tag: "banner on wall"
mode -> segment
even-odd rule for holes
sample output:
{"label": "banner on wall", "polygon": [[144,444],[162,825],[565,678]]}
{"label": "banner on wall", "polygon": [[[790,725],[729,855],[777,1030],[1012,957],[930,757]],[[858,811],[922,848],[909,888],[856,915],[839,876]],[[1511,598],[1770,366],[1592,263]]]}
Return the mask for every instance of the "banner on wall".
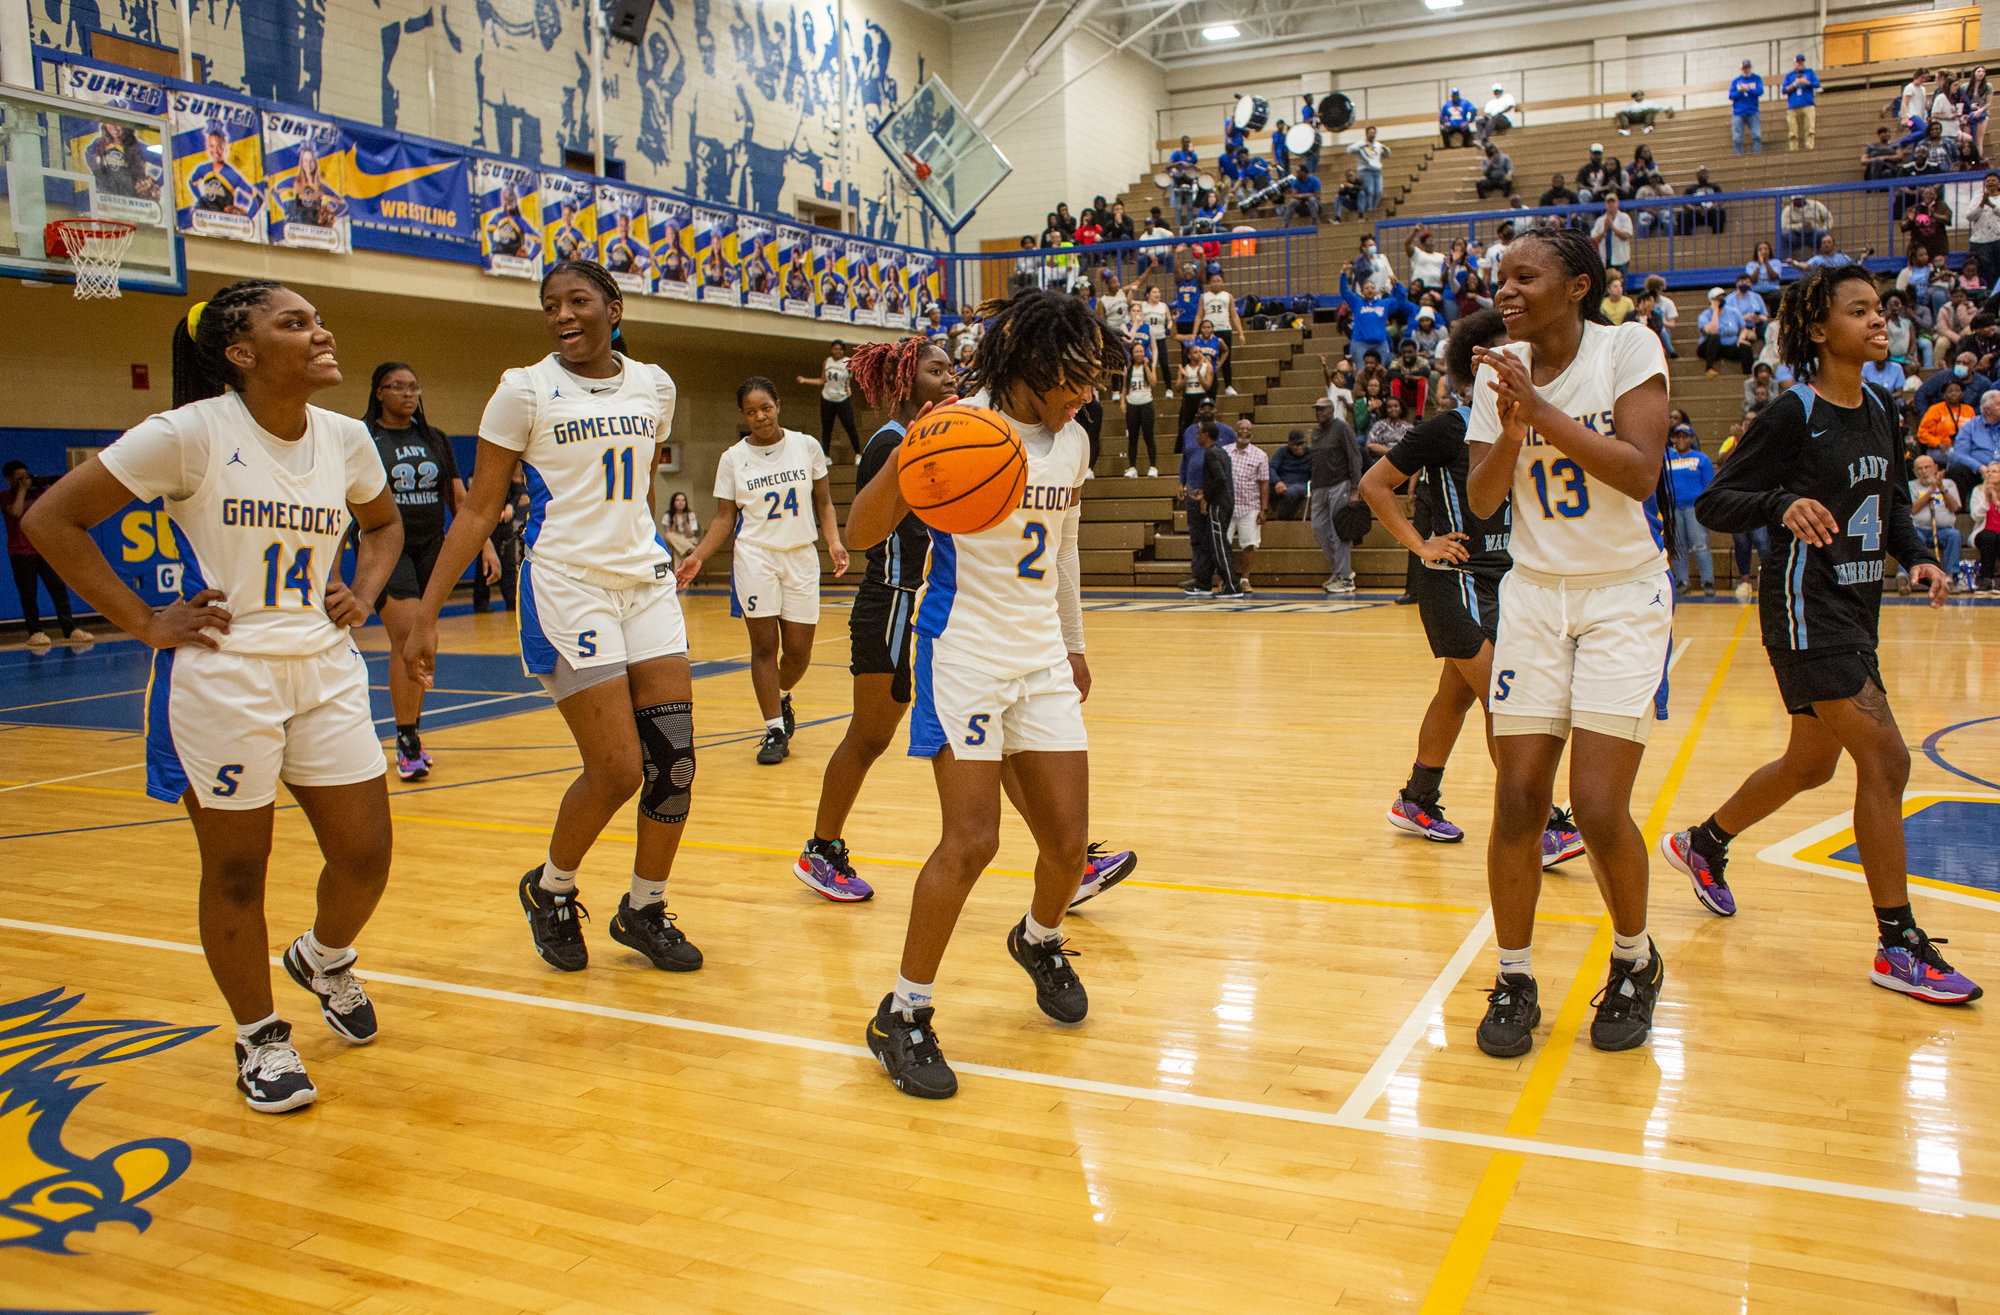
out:
{"label": "banner on wall", "polygon": [[889,328],[906,329],[913,327],[910,304],[905,253],[899,248],[883,247],[878,250],[878,279],[883,324]]}
{"label": "banner on wall", "polygon": [[918,328],[924,325],[933,306],[942,307],[942,259],[934,255],[913,255],[909,257],[911,296],[911,313]]}
{"label": "banner on wall", "polygon": [[474,159],[472,189],[478,215],[483,264],[489,274],[537,280],[541,272],[542,225],[540,218],[539,171],[495,160]]}
{"label": "banner on wall", "polygon": [[814,285],[814,296],[818,319],[846,324],[851,322],[851,312],[844,269],[844,248],[842,239],[831,233],[817,231],[812,234],[809,273]]}
{"label": "banner on wall", "polygon": [[628,294],[649,294],[653,287],[653,254],[647,231],[648,220],[646,198],[628,189],[599,184],[596,188],[595,207],[602,263],[620,288]]}
{"label": "banner on wall", "polygon": [[[91,216],[119,220],[150,226],[159,225],[163,219],[161,204],[168,175],[167,158],[159,131],[122,124],[102,123],[95,134],[79,133],[63,143],[69,171],[91,175]],[[59,94],[83,102],[164,117],[168,109],[167,93],[163,85],[139,78],[71,65],[51,66],[51,80]]]}
{"label": "banner on wall", "polygon": [[729,305],[741,305],[739,254],[735,214],[696,206],[693,212],[695,235],[695,261],[698,274],[698,300]]}
{"label": "banner on wall", "polygon": [[778,269],[781,292],[780,308],[783,313],[810,317],[814,314],[813,282],[811,266],[812,249],[809,236],[804,229],[790,226],[779,226],[777,233]]}
{"label": "banner on wall", "polygon": [[268,234],[271,244],[347,254],[352,251],[342,152],[343,133],[329,121],[288,112],[267,112],[262,115],[262,145]]}
{"label": "banner on wall", "polygon": [[738,220],[738,246],[745,303],[751,308],[772,311],[779,310],[780,291],[779,276],[779,258],[775,222],[767,218],[745,215]]}
{"label": "banner on wall", "polygon": [[543,227],[543,260],[545,269],[566,260],[597,260],[598,252],[594,186],[586,180],[562,174],[542,173],[539,185]]}
{"label": "banner on wall", "polygon": [[421,143],[350,130],[346,135],[343,183],[351,225],[452,242],[471,242],[476,226],[468,158]]}
{"label": "banner on wall", "polygon": [[691,208],[688,203],[657,196],[647,197],[648,226],[654,267],[654,291],[656,295],[683,300],[692,300],[695,296],[693,231]]}
{"label": "banner on wall", "polygon": [[260,116],[255,109],[232,101],[175,90],[170,97],[176,219],[180,231],[194,235],[265,243]]}
{"label": "banner on wall", "polygon": [[853,324],[878,326],[882,324],[879,294],[876,249],[872,243],[849,240],[844,246],[844,271],[847,279]]}

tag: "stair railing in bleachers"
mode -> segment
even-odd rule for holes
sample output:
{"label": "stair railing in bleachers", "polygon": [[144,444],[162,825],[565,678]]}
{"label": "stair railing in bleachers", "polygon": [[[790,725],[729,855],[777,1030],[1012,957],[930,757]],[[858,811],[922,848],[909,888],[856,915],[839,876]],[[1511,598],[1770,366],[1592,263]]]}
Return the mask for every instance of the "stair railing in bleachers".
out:
{"label": "stair railing in bleachers", "polygon": [[953,308],[1031,287],[1069,289],[1086,280],[1094,297],[1105,289],[1103,274],[1110,271],[1120,288],[1135,287],[1134,300],[1143,301],[1149,288],[1159,286],[1163,301],[1173,305],[1179,274],[1198,262],[1205,291],[1210,268],[1222,271],[1226,290],[1239,300],[1251,295],[1262,301],[1288,301],[1294,297],[1331,295],[1338,273],[1321,256],[1323,230],[1312,226],[1275,229],[1226,231],[1164,239],[978,253],[959,252],[949,265]]}

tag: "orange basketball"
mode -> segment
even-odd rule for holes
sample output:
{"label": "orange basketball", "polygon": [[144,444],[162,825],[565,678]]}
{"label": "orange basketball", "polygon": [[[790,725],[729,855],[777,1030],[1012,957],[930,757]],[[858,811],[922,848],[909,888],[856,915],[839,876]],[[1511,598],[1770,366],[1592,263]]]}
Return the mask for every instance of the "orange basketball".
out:
{"label": "orange basketball", "polygon": [[904,499],[923,523],[940,532],[956,535],[976,534],[1005,520],[1019,505],[1026,487],[1026,457],[1020,440],[1009,421],[992,410],[966,405],[952,405],[934,412],[911,427],[900,445],[898,482]]}

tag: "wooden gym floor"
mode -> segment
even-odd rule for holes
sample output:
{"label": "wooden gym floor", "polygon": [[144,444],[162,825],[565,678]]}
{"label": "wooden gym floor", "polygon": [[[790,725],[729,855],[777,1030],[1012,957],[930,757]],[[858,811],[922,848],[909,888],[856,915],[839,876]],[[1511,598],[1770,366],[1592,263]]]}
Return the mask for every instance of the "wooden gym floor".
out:
{"label": "wooden gym floor", "polygon": [[[1393,833],[1384,821],[1436,676],[1414,610],[1311,594],[1231,606],[1125,592],[1091,597],[1093,836],[1140,852],[1138,874],[1072,920],[1092,1017],[1068,1031],[1042,1017],[1001,939],[1026,904],[1032,845],[1010,813],[997,865],[971,900],[939,983],[941,1033],[963,1090],[936,1105],[897,1094],[861,1047],[864,1022],[893,981],[911,877],[936,836],[936,802],[927,768],[896,753],[877,765],[847,832],[875,901],[827,905],[788,874],[849,706],[844,601],[828,607],[792,759],[758,768],[743,632],[714,595],[689,600],[702,769],[671,902],[708,964],[688,977],[657,974],[604,934],[629,870],[630,825],[614,824],[583,872],[593,967],[565,977],[535,958],[513,895],[577,761],[557,714],[519,675],[509,617],[455,615],[425,740],[439,761],[428,782],[390,785],[398,846],[389,893],[360,946],[383,1034],[362,1050],[336,1041],[281,972],[273,975],[322,1098],[293,1116],[252,1114],[231,1085],[228,1020],[195,946],[195,844],[184,818],[142,795],[138,645],[0,653],[0,1307],[106,1311],[1257,1311],[2000,1311],[2000,999],[1940,1010],[1868,984],[1872,924],[1844,829],[1852,771],[1740,839],[1731,875],[1744,912],[1712,919],[1656,858],[1652,922],[1669,974],[1651,1045],[1605,1056],[1578,1039],[1611,939],[1585,862],[1548,875],[1536,950],[1547,1018],[1527,1059],[1489,1060],[1471,1039],[1493,971],[1482,862],[1492,783],[1473,715],[1446,780],[1446,804],[1470,836],[1455,848]],[[1909,809],[1919,917],[1974,979],[2000,983],[2000,606],[1885,607],[1883,668],[1915,761]],[[1671,721],[1656,728],[1634,808],[1650,838],[1701,819],[1786,731],[1750,609],[1726,598],[1680,610]],[[318,855],[297,811],[280,812],[269,899],[273,952],[308,924]]]}

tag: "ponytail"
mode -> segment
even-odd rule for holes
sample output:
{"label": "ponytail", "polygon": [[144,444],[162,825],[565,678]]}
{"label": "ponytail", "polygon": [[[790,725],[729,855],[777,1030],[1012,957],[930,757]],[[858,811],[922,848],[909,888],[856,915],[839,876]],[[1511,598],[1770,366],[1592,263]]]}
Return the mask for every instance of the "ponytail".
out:
{"label": "ponytail", "polygon": [[282,284],[274,280],[254,279],[228,284],[207,301],[198,303],[176,323],[172,341],[172,405],[176,407],[222,394],[225,390],[241,387],[240,371],[226,357],[227,348],[247,333],[250,311],[264,303]]}

